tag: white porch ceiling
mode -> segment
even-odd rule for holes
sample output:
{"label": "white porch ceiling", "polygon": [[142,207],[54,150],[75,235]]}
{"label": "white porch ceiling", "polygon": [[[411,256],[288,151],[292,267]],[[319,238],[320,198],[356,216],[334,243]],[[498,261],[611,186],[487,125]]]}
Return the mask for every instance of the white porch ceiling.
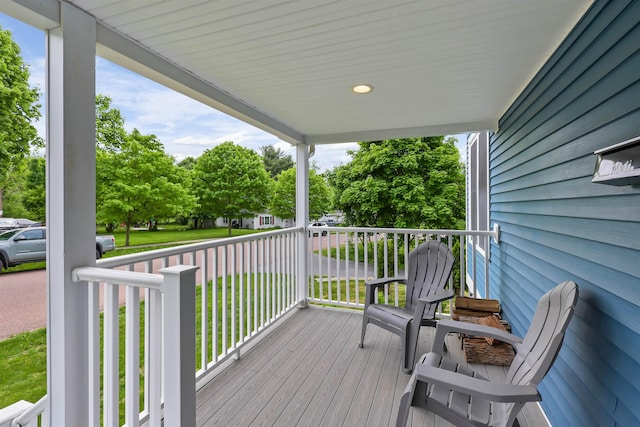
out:
{"label": "white porch ceiling", "polygon": [[[459,133],[477,130],[496,130],[498,120],[588,8],[592,0],[495,0],[473,1],[435,0],[323,0],[72,0],[68,1],[98,19],[98,54],[293,143],[326,143]],[[57,0],[10,0],[0,10],[44,28],[59,21],[55,13]],[[349,90],[357,83],[370,83],[376,89],[368,95],[356,95]]]}

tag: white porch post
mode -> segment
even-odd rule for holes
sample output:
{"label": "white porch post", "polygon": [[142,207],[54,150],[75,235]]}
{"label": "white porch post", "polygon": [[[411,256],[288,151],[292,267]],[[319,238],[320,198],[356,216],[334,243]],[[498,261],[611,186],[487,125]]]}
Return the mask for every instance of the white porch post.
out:
{"label": "white porch post", "polygon": [[47,343],[48,401],[51,426],[89,426],[88,337],[88,290],[86,282],[72,283],[71,272],[75,267],[95,264],[95,67],[96,23],[92,17],[66,2],[60,2],[60,26],[48,31],[47,38],[46,106],[47,116],[47,300],[48,307],[47,326]]}
{"label": "white porch post", "polygon": [[195,330],[196,317],[195,312],[196,296],[195,277],[198,267],[179,265],[158,270],[164,277],[163,291],[164,333],[163,345],[165,358],[164,363],[165,387],[164,426],[196,426],[196,420],[195,345],[196,347]]}
{"label": "white porch post", "polygon": [[[302,144],[298,144],[296,156],[296,225],[306,227],[309,219],[309,146]],[[306,231],[298,235],[298,285],[299,305],[306,308],[308,301],[308,240]]]}

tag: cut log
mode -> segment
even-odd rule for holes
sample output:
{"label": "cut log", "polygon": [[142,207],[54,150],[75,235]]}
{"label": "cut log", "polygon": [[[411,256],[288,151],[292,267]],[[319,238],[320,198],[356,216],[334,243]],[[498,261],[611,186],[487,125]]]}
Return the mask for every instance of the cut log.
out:
{"label": "cut log", "polygon": [[455,300],[455,307],[458,309],[464,309],[487,312],[492,313],[500,313],[500,304],[498,300],[492,299],[485,299],[465,297],[458,296]]}
{"label": "cut log", "polygon": [[[500,321],[495,315],[484,317],[478,319],[480,324],[500,329],[506,331],[506,329]],[[490,337],[484,337],[487,343],[492,346],[500,343],[500,341]]]}
{"label": "cut log", "polygon": [[[508,366],[512,363],[515,353],[513,347],[509,344],[494,340],[494,345],[490,345],[484,337],[473,337],[462,335],[462,346],[468,363],[479,363]],[[481,323],[482,318],[471,316],[461,316],[459,320],[464,322],[475,323]],[[506,322],[499,320],[498,321],[509,333],[511,328]]]}
{"label": "cut log", "polygon": [[488,316],[494,314],[494,312],[490,312],[471,310],[468,309],[454,308],[453,313],[453,317],[451,317],[455,320],[459,320],[459,316],[466,317],[475,317],[479,318]]}
{"label": "cut log", "polygon": [[515,356],[515,352],[510,344],[502,343],[492,346],[488,344],[484,338],[466,337],[463,340],[463,345],[467,362],[470,363],[479,363],[506,366],[510,366]]}

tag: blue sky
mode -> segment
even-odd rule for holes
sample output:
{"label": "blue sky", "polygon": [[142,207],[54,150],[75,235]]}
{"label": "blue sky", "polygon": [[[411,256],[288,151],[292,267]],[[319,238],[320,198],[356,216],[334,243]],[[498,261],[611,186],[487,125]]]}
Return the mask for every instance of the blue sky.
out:
{"label": "blue sky", "polygon": [[[112,100],[112,107],[120,110],[125,120],[125,128],[130,132],[136,127],[142,134],[155,134],[165,146],[165,151],[174,156],[178,161],[188,156],[198,157],[203,151],[225,141],[232,141],[237,144],[259,151],[260,146],[273,145],[295,158],[295,147],[270,134],[218,111],[101,58],[97,56],[96,69],[96,92],[109,96]],[[1,13],[0,26],[11,31],[13,38],[20,46],[23,59],[30,67],[31,83],[38,86],[43,93],[45,86],[45,36],[43,32]],[[346,150],[358,148],[356,143],[316,146],[316,154],[312,159],[322,172],[341,163],[347,163],[350,159]],[[44,136],[45,125],[43,118],[36,126],[41,136]],[[463,143],[465,138],[458,134],[459,149],[464,156]]]}

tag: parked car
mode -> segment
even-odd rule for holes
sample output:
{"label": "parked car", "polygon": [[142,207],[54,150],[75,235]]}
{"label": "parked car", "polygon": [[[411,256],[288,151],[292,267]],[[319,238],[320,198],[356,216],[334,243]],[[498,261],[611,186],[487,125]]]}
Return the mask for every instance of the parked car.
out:
{"label": "parked car", "polygon": [[0,232],[11,230],[18,228],[19,228],[19,226],[17,222],[14,218],[0,218]]}
{"label": "parked car", "polygon": [[25,218],[16,218],[15,220],[18,225],[19,228],[29,227],[36,226],[35,224],[40,224],[35,221],[30,220]]}
{"label": "parked car", "polygon": [[[4,232],[0,236],[0,273],[3,269],[25,263],[44,261],[46,260],[46,227],[26,227]],[[104,253],[115,249],[115,236],[96,236],[96,259],[101,258]]]}
{"label": "parked car", "polygon": [[0,218],[0,232],[3,231],[14,230],[12,229],[21,228],[35,226],[35,224],[40,224],[36,222],[25,218]]}
{"label": "parked car", "polygon": [[[309,231],[309,235],[312,236],[319,235],[326,236],[327,234],[327,230],[315,228]],[[328,224],[324,222],[315,222],[310,224],[310,227],[328,227]]]}

